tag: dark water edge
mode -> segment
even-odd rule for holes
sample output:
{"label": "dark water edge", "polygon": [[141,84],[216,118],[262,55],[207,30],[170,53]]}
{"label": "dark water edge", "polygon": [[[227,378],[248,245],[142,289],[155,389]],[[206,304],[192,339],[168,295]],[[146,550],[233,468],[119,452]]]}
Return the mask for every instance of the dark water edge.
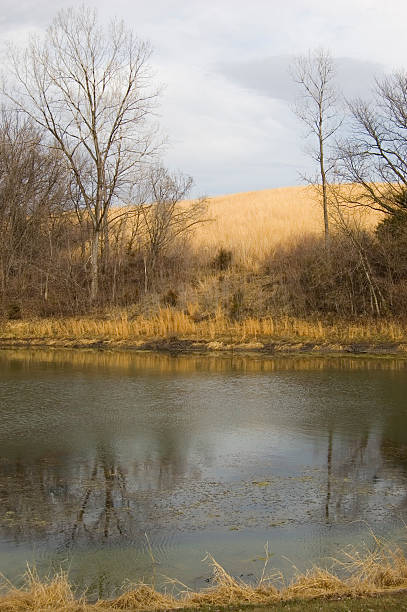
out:
{"label": "dark water edge", "polygon": [[265,542],[269,543],[272,565],[291,575],[294,564],[301,569],[326,559],[351,543],[363,547],[370,531],[404,541],[407,498],[406,360],[393,358],[302,356],[273,358],[257,355],[173,355],[151,352],[15,349],[0,352],[0,571],[15,582],[28,562],[36,564],[41,575],[60,567],[67,568],[79,588],[88,587],[90,593],[100,597],[115,593],[125,580],[147,579],[164,574],[178,578],[195,590],[207,585],[211,570],[201,561],[207,550],[233,574],[250,581],[262,572]]}
{"label": "dark water edge", "polygon": [[232,355],[278,357],[302,355],[327,357],[344,356],[385,357],[407,359],[407,341],[397,342],[370,342],[313,341],[289,340],[240,342],[225,342],[221,339],[214,341],[207,341],[188,339],[181,339],[177,337],[141,340],[134,342],[123,340],[77,339],[0,337],[0,350],[19,349],[82,350],[133,351],[147,352],[168,353],[174,356],[185,354],[199,354]]}

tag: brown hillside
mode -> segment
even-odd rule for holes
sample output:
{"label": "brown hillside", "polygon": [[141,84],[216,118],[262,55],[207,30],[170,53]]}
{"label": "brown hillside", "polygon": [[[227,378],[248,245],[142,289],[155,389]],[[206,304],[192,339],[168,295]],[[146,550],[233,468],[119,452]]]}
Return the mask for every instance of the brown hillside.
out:
{"label": "brown hillside", "polygon": [[[194,240],[195,247],[204,249],[210,252],[215,252],[221,247],[232,250],[244,264],[254,263],[261,259],[277,245],[286,243],[299,236],[322,233],[323,226],[322,208],[318,201],[318,195],[310,185],[262,190],[214,197],[209,199],[207,222],[196,230]],[[352,216],[366,227],[374,227],[380,217],[379,213],[358,209],[352,211]]]}

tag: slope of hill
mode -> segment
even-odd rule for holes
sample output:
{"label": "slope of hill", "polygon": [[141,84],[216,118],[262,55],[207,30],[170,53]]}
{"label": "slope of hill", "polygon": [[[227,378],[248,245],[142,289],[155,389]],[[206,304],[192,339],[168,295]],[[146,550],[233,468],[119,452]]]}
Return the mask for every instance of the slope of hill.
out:
{"label": "slope of hill", "polygon": [[[209,199],[207,221],[195,231],[194,244],[196,248],[202,248],[213,254],[220,248],[232,250],[237,258],[247,265],[261,259],[278,245],[285,244],[300,236],[316,234],[323,232],[323,214],[315,188],[308,186],[297,186],[271,189],[213,197]],[[367,227],[373,227],[378,221],[380,214],[360,209],[352,211],[352,216]]]}

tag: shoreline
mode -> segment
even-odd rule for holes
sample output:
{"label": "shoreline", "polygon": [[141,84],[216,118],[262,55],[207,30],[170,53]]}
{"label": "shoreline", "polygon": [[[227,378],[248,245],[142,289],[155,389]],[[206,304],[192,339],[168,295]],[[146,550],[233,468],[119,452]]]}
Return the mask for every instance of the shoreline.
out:
{"label": "shoreline", "polygon": [[0,349],[24,348],[72,349],[114,350],[163,353],[177,355],[190,354],[231,355],[235,354],[276,357],[295,356],[345,357],[350,356],[407,358],[407,343],[403,342],[342,342],[322,342],[278,340],[243,342],[228,342],[220,340],[203,341],[173,337],[169,338],[153,338],[133,341],[127,340],[88,338],[32,337],[0,337]]}
{"label": "shoreline", "polygon": [[301,319],[290,317],[247,318],[237,321],[231,320],[220,313],[214,317],[196,320],[187,313],[169,307],[161,309],[153,315],[129,317],[127,312],[118,313],[114,316],[93,314],[93,316],[10,320],[0,322],[0,347],[40,347],[112,349],[163,352],[177,354],[213,354],[217,353],[238,354],[242,353],[273,356],[292,355],[378,355],[407,356],[407,321],[394,319],[348,320],[339,319],[332,321]]}
{"label": "shoreline", "polygon": [[[249,612],[393,612],[407,611],[407,589],[387,590],[367,595],[363,594],[357,595],[340,594],[324,596],[309,597],[278,600],[265,603],[254,603],[243,600],[239,603],[235,600],[230,603],[215,604],[206,602],[201,605],[178,605],[170,606],[166,603],[156,606],[149,601],[148,587],[143,594],[147,600],[145,606],[139,604],[136,597],[134,601],[132,592],[129,598],[125,595],[115,601],[99,600],[93,604],[69,598],[65,603],[57,594],[51,594],[51,604],[44,604],[39,607],[35,601],[31,603],[31,593],[23,592],[4,597],[5,603],[0,599],[0,608],[6,612],[41,612],[58,610],[60,612],[114,612],[119,609],[125,611],[134,612],[241,612],[245,609]],[[44,586],[46,595],[48,586]]]}
{"label": "shoreline", "polygon": [[[302,574],[298,574],[293,581],[278,588],[273,583],[276,576],[263,576],[253,585],[247,584],[229,574],[212,558],[214,584],[196,593],[177,580],[168,579],[167,584],[171,589],[158,590],[153,584],[144,582],[132,584],[111,599],[99,598],[94,601],[87,600],[86,593],[77,594],[66,573],[62,572],[41,580],[34,569],[28,569],[25,575],[25,584],[18,588],[9,583],[7,591],[0,595],[0,609],[6,612],[56,610],[63,612],[112,612],[117,609],[138,612],[194,612],[229,612],[245,610],[273,612],[301,612],[306,609],[312,612],[331,611],[352,612],[391,610],[407,610],[407,587],[404,572],[405,559],[398,550],[393,554],[388,550],[383,559],[373,562],[368,557],[362,561],[363,566],[347,579],[342,579],[329,570],[316,567]],[[176,586],[179,593],[173,592]]]}

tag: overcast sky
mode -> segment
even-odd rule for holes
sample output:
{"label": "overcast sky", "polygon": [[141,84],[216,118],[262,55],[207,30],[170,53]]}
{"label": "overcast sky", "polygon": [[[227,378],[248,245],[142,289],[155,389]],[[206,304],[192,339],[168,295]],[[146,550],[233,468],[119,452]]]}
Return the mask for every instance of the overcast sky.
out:
{"label": "overcast sky", "polygon": [[348,97],[368,94],[374,83],[374,76],[407,66],[407,3],[402,0],[343,0],[337,2],[322,0],[174,0],[102,0],[97,2],[69,0],[0,0],[0,31],[2,43],[11,40],[24,44],[30,31],[42,32],[59,9],[83,4],[97,7],[102,21],[114,16],[121,18],[142,38],[150,40],[154,49],[153,62],[158,82],[165,84],[160,106],[161,126],[170,143],[164,159],[170,168],[182,171],[194,177],[196,194],[212,195],[299,184],[300,175],[311,171],[312,165],[305,152],[304,130],[292,111],[296,93],[287,70],[293,56],[321,46],[330,50],[338,65],[338,81]]}

